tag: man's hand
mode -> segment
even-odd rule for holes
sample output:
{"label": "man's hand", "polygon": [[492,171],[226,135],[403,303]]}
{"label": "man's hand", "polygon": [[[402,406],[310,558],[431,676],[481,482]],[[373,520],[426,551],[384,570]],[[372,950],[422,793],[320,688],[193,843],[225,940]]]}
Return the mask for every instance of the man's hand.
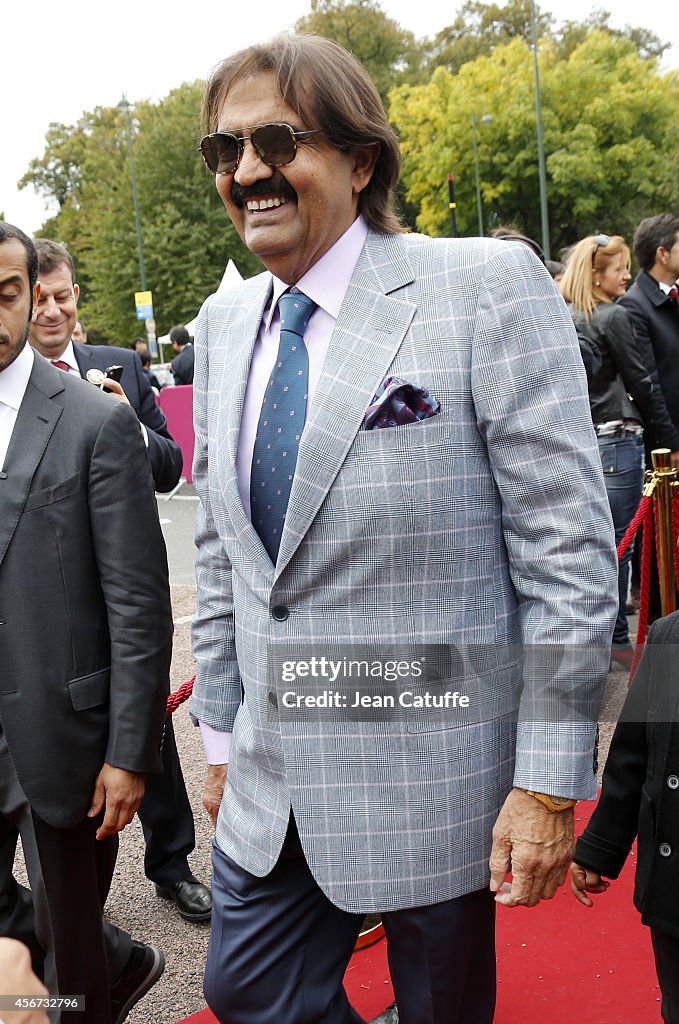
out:
{"label": "man's hand", "polygon": [[[32,969],[30,953],[23,943],[8,937],[0,937],[0,995],[32,997],[48,996],[48,991],[34,973]],[[24,1010],[2,1011],[2,1017],[6,1024],[49,1024],[47,1013],[40,1009],[26,1009]]]}
{"label": "man's hand", "polygon": [[[521,790],[512,788],[499,814],[493,830],[493,843],[490,861],[491,878],[490,889],[497,894],[495,898],[497,902],[509,907],[520,905],[532,907],[544,899],[551,899],[564,881],[574,848],[573,808],[553,814],[537,800]],[[510,869],[514,877],[511,885],[505,883],[505,878]]]}
{"label": "man's hand", "polygon": [[88,817],[95,817],[105,808],[104,820],[96,833],[96,839],[99,840],[122,830],[132,819],[138,808],[144,793],[144,778],[143,774],[117,768],[105,763],[97,777],[91,807],[88,812]]}
{"label": "man's hand", "polygon": [[611,884],[607,881],[603,880],[601,875],[595,872],[581,866],[573,861],[571,868],[571,889],[577,899],[585,906],[589,907],[593,906],[593,902],[586,893],[600,894],[606,891]]}
{"label": "man's hand", "polygon": [[202,798],[203,806],[208,813],[215,828],[218,814],[227,777],[228,765],[225,763],[220,765],[209,765]]}
{"label": "man's hand", "polygon": [[104,390],[114,395],[117,399],[126,404],[130,404],[120,383],[110,378],[106,378],[103,387]]}

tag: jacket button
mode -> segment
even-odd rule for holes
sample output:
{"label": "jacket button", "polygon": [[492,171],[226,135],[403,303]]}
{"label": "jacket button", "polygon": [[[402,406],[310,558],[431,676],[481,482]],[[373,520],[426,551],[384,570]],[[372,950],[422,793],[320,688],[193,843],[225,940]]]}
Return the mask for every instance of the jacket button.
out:
{"label": "jacket button", "polygon": [[667,858],[672,855],[672,849],[670,845],[666,843],[662,843],[659,848],[659,852],[662,857]]}
{"label": "jacket button", "polygon": [[269,691],[268,695],[268,699],[270,704],[273,708],[278,708],[278,704],[277,697],[274,691]]}
{"label": "jacket button", "polygon": [[289,611],[287,607],[283,605],[275,605],[272,609],[272,615],[275,620],[281,622],[285,621],[289,616]]}
{"label": "jacket button", "polygon": [[675,790],[679,787],[679,778],[675,775],[670,775],[667,779],[667,784],[670,789]]}

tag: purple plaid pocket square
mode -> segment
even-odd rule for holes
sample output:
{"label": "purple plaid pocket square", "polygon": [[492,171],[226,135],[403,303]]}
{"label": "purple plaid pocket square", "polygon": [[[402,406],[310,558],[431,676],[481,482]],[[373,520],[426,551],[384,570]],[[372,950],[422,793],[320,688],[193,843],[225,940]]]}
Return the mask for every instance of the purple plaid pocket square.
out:
{"label": "purple plaid pocket square", "polygon": [[394,376],[387,378],[382,382],[366,411],[363,429],[368,430],[404,425],[432,417],[440,411],[440,402],[430,394],[426,388],[412,384],[398,377]]}

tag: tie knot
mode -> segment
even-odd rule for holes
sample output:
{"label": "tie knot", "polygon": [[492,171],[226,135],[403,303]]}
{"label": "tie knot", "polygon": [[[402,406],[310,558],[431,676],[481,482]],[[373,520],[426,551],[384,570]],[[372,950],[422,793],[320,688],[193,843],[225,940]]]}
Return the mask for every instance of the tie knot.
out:
{"label": "tie knot", "polygon": [[62,371],[68,373],[70,370],[70,365],[65,361],[58,359],[54,359],[56,360],[51,360],[52,365],[53,365]]}
{"label": "tie knot", "polygon": [[280,296],[278,303],[281,325],[281,331],[289,331],[302,337],[310,319],[317,305],[311,298],[299,291],[287,291]]}
{"label": "tie knot", "polygon": [[679,289],[677,285],[673,285],[669,290],[668,295],[669,298],[676,303],[679,302]]}

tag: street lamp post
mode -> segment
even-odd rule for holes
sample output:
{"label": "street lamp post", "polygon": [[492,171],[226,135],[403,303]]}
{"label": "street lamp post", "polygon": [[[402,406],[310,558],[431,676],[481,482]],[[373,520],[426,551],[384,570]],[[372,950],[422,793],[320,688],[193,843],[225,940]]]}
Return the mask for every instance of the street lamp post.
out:
{"label": "street lamp post", "polygon": [[[475,170],[475,177],[476,195],[479,236],[483,236],[484,232],[483,223],[483,217],[480,184],[480,177],[478,156],[477,137],[476,127],[478,122],[476,114],[472,113],[471,117],[473,149],[473,154]],[[487,124],[492,122],[492,115],[486,114],[480,119],[482,124]]]}
{"label": "street lamp post", "polygon": [[122,99],[118,104],[119,108],[125,111],[126,117],[132,189],[135,219],[136,228],[141,291],[146,291],[146,279],[144,261],[140,214],[137,189],[133,150],[132,130],[130,114],[130,105],[124,93]]}
{"label": "street lamp post", "polygon": [[545,159],[541,108],[541,100],[538,59],[538,45],[536,13],[534,0],[531,0],[531,21],[532,43],[534,58],[534,68],[537,140],[540,201],[541,217],[542,246],[546,260],[551,258],[550,249],[549,220],[548,215],[546,179]]}

